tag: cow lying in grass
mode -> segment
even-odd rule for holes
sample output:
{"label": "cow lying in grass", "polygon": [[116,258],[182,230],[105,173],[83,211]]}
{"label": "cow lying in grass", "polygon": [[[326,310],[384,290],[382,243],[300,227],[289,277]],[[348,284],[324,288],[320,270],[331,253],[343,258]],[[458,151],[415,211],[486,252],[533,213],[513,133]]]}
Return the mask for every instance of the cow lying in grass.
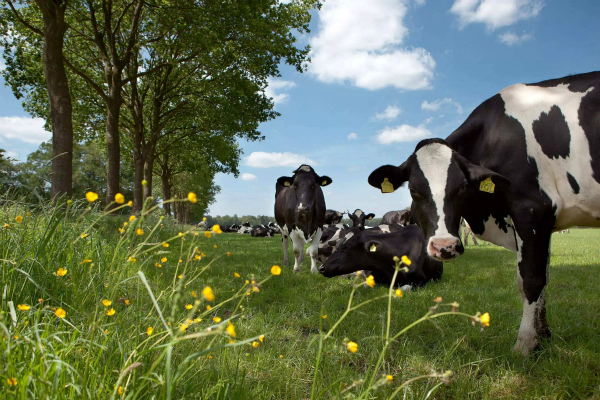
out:
{"label": "cow lying in grass", "polygon": [[426,241],[420,229],[414,224],[389,233],[383,233],[374,229],[370,230],[361,230],[357,228],[351,228],[345,235],[344,239],[339,241],[331,256],[319,268],[319,272],[324,276],[330,278],[335,276],[346,275],[362,270],[368,270],[377,283],[390,286],[395,270],[394,256],[400,257],[405,255],[412,261],[407,272],[399,272],[394,282],[395,287],[408,286],[424,286],[428,281],[440,279],[443,271],[443,263],[426,256]]}

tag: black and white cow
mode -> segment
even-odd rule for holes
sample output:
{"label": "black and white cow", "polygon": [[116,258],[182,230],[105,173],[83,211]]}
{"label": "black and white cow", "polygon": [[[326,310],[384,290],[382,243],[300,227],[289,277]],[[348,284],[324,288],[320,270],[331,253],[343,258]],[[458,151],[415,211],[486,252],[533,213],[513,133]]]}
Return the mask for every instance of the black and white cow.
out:
{"label": "black and white cow", "polygon": [[600,71],[530,84],[519,84],[506,88],[477,107],[464,123],[445,140],[431,139],[421,141],[411,156],[398,167],[389,165],[378,168],[369,177],[369,183],[385,192],[393,191],[407,181],[413,203],[411,208],[428,241],[427,253],[432,257],[444,261],[458,257],[464,250],[459,237],[460,218],[464,217],[478,237],[517,252],[518,284],[523,302],[523,314],[515,350],[526,355],[537,347],[539,338],[551,336],[546,319],[545,296],[548,274],[551,233],[576,225],[600,227]]}
{"label": "black and white cow", "polygon": [[281,228],[284,253],[284,265],[289,265],[288,250],[288,235],[292,240],[295,258],[294,272],[299,272],[304,245],[307,241],[312,240],[309,250],[311,258],[311,272],[317,273],[316,261],[318,244],[323,231],[323,225],[326,208],[325,201],[321,187],[327,186],[332,182],[331,178],[324,176],[318,176],[310,165],[301,165],[294,173],[292,177],[280,177],[276,183],[275,206],[275,218]]}
{"label": "black and white cow", "polygon": [[272,237],[271,230],[268,226],[262,225],[256,225],[252,227],[251,236],[254,237]]}
{"label": "black and white cow", "polygon": [[353,223],[353,227],[356,227],[360,229],[364,229],[366,220],[370,220],[374,218],[375,214],[372,213],[366,214],[360,209],[356,209],[352,214],[349,214],[349,218],[351,219]]}
{"label": "black and white cow", "polygon": [[383,224],[389,224],[387,225],[397,224],[402,226],[406,226],[410,224],[411,215],[409,210],[401,210],[397,211],[390,211],[385,213],[382,218],[380,223]]}
{"label": "black and white cow", "polygon": [[244,222],[239,228],[237,231],[237,233],[242,234],[251,234],[252,230],[252,226],[251,226],[250,222]]}
{"label": "black and white cow", "polygon": [[269,222],[267,226],[270,229],[271,235],[272,236],[276,234],[281,234],[281,230],[278,224],[277,223]]}
{"label": "black and white cow", "polygon": [[324,224],[329,225],[335,225],[340,223],[346,211],[345,211],[341,213],[339,211],[333,210],[326,210],[324,220]]}
{"label": "black and white cow", "polygon": [[426,251],[427,243],[420,229],[415,225],[404,227],[393,225],[399,229],[388,233],[377,232],[373,229],[367,230],[361,230],[357,228],[351,228],[328,259],[320,266],[319,271],[324,277],[331,277],[349,274],[361,270],[368,270],[377,283],[389,286],[392,282],[395,268],[394,256],[401,257],[405,254],[411,260],[411,264],[408,268],[408,272],[399,272],[393,286],[424,286],[429,280],[441,278],[443,270],[443,263],[427,256]]}

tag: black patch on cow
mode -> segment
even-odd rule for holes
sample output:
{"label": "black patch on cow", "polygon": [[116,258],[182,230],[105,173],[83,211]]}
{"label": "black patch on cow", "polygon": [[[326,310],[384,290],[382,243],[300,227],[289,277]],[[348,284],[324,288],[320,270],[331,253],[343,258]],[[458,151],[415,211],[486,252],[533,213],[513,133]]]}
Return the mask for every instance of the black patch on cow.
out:
{"label": "black patch on cow", "polygon": [[578,194],[580,191],[580,187],[578,183],[574,177],[569,173],[567,171],[567,177],[570,184],[574,193],[574,194]]}
{"label": "black patch on cow", "polygon": [[600,76],[595,82],[595,88],[583,97],[578,112],[579,122],[587,138],[589,145],[591,160],[591,165],[593,173],[593,178],[600,184],[600,108]]}
{"label": "black patch on cow", "polygon": [[563,114],[558,106],[554,105],[547,114],[543,112],[540,115],[539,119],[533,122],[532,127],[534,135],[542,150],[549,158],[566,158],[570,152],[570,144],[571,138],[569,128]]}
{"label": "black patch on cow", "polygon": [[527,84],[527,86],[537,86],[546,88],[555,87],[561,84],[568,85],[568,89],[572,92],[577,92],[581,93],[586,92],[589,88],[594,86],[600,79],[600,71],[591,72],[583,74],[571,75],[561,78],[548,80],[536,83]]}

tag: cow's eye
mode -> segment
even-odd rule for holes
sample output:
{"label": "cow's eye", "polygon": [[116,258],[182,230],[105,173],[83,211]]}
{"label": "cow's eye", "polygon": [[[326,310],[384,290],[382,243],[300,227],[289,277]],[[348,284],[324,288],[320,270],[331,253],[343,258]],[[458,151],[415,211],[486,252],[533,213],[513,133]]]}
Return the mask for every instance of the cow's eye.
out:
{"label": "cow's eye", "polygon": [[409,189],[411,196],[419,196],[418,192],[413,188],[411,186]]}

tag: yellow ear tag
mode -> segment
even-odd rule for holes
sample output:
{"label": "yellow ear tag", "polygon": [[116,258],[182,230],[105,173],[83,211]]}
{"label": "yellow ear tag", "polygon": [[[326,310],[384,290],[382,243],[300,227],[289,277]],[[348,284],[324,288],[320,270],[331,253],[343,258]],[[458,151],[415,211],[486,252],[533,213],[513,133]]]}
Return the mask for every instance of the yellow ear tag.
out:
{"label": "yellow ear tag", "polygon": [[371,244],[370,251],[371,252],[376,252],[376,246],[374,243],[372,246]]}
{"label": "yellow ear tag", "polygon": [[367,219],[372,220],[373,217],[370,217]]}
{"label": "yellow ear tag", "polygon": [[381,185],[381,192],[384,193],[390,193],[394,192],[394,189],[393,184],[388,181],[388,178],[384,178],[384,180]]}
{"label": "yellow ear tag", "polygon": [[323,180],[322,182],[322,186],[326,185],[327,184],[327,180]]}
{"label": "yellow ear tag", "polygon": [[284,181],[284,186],[289,187],[290,185],[290,183],[286,181],[285,183]]}
{"label": "yellow ear tag", "polygon": [[480,191],[491,193],[494,193],[495,185],[492,181],[490,177],[488,177],[488,178],[481,182],[480,185]]}

